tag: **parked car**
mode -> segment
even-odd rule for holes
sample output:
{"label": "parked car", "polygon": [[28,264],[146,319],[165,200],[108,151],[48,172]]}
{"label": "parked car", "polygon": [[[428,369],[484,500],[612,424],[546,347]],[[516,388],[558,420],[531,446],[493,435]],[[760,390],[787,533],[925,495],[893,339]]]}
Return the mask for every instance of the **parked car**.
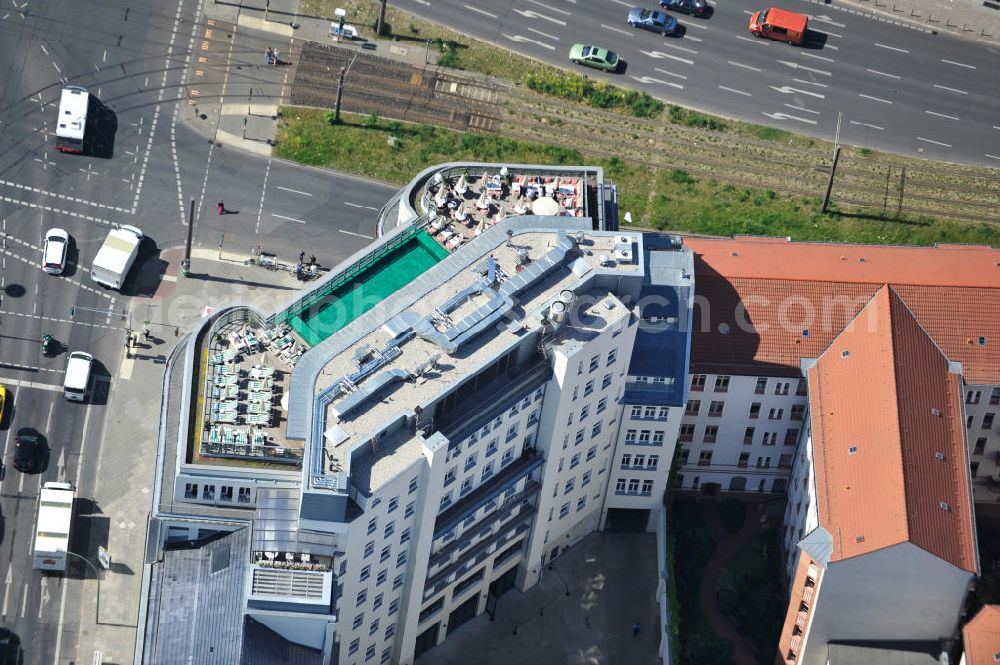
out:
{"label": "parked car", "polygon": [[676,31],[677,25],[676,19],[665,12],[638,7],[634,7],[629,12],[627,22],[631,27],[644,29],[664,35],[672,35]]}
{"label": "parked car", "polygon": [[61,274],[65,267],[67,254],[69,243],[69,235],[65,230],[58,228],[53,228],[46,233],[44,241],[42,269],[49,274]]}
{"label": "parked car", "polygon": [[569,59],[574,63],[594,68],[613,72],[618,69],[620,62],[619,56],[615,52],[596,46],[577,43],[572,46],[569,53]]}
{"label": "parked car", "polygon": [[5,405],[6,397],[6,387],[2,384],[0,384],[0,423],[3,423]]}
{"label": "parked car", "polygon": [[692,15],[698,17],[703,17],[708,15],[711,10],[705,0],[659,0],[660,7],[666,9]]}
{"label": "parked car", "polygon": [[38,462],[40,443],[40,436],[36,430],[25,427],[18,430],[16,436],[16,445],[13,465],[17,470],[27,473],[31,473],[38,470]]}

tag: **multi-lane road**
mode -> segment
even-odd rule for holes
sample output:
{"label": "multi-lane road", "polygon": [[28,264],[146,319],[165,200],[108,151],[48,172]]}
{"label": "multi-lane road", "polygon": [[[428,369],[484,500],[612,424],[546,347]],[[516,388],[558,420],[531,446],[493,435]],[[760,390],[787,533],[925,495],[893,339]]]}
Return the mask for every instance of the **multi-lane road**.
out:
{"label": "multi-lane road", "polygon": [[[73,551],[92,560],[103,535],[94,498],[103,441],[116,435],[108,412],[116,381],[129,371],[122,346],[130,312],[137,328],[153,301],[169,297],[161,254],[184,244],[189,200],[197,201],[194,244],[214,248],[223,240],[227,251],[246,254],[258,244],[290,261],[303,249],[328,266],[365,246],[374,234],[374,215],[396,188],[282,162],[206,141],[204,135],[178,120],[199,24],[195,1],[110,0],[82,4],[73,0],[17,0],[0,11],[0,140],[0,382],[8,388],[7,408],[0,428],[0,627],[18,635],[24,650],[22,662],[34,665],[90,661],[94,654],[78,652],[82,630],[92,630],[94,617],[83,614],[85,566],[76,562],[68,576],[42,576],[29,565],[40,484],[48,480],[65,480],[78,485],[77,529],[72,542]],[[148,238],[124,292],[104,290],[91,281],[88,269],[109,228],[122,222],[141,227]],[[53,133],[60,89],[65,84],[85,85],[98,103],[91,109],[89,134],[97,137],[83,157],[56,152]],[[68,403],[60,393],[68,350],[88,350],[98,361],[92,399],[86,404]],[[32,426],[45,437],[44,466],[40,473],[22,474],[11,466],[16,430]],[[62,276],[46,275],[39,266],[43,233],[52,226],[66,229],[72,238],[68,268]],[[53,358],[41,355],[40,336],[44,331],[56,337],[58,352]],[[220,197],[235,214],[217,216],[214,205]],[[211,302],[212,281],[205,279],[205,301]],[[158,405],[150,402],[148,418],[156,418]],[[153,482],[151,478],[135,478],[138,488]]]}
{"label": "multi-lane road", "polygon": [[[827,139],[834,138],[839,112],[843,113],[841,140],[846,143],[935,159],[1000,167],[1000,77],[996,48],[883,20],[849,6],[815,0],[781,0],[780,7],[810,15],[814,44],[801,47],[751,37],[747,29],[749,14],[770,4],[761,0],[709,0],[714,12],[706,19],[677,14],[682,29],[677,36],[665,37],[628,27],[625,20],[629,8],[637,5],[656,6],[655,0],[501,0],[485,3],[462,0],[400,0],[399,7],[451,27],[456,31],[490,41],[532,57],[643,90],[670,102]],[[618,74],[605,74],[568,64],[567,53],[574,42],[594,43],[619,52],[628,65]]]}

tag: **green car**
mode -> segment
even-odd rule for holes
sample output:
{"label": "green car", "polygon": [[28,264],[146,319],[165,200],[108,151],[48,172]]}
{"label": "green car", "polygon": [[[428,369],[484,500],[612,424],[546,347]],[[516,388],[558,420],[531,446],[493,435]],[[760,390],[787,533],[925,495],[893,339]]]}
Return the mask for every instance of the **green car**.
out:
{"label": "green car", "polygon": [[620,61],[618,54],[603,48],[595,46],[578,43],[572,46],[569,53],[569,57],[570,61],[581,65],[612,72],[616,71],[619,67]]}

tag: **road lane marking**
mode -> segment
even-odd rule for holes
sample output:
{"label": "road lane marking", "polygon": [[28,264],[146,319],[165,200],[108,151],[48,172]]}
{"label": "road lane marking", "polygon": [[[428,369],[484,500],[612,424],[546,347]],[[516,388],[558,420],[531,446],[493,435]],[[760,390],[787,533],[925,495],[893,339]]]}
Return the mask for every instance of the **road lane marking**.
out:
{"label": "road lane marking", "polygon": [[281,186],[277,186],[277,189],[293,193],[311,197],[314,194],[306,192],[292,189]]}
{"label": "road lane marking", "polygon": [[869,68],[865,69],[870,73],[895,79],[900,79],[901,77],[897,75],[876,70]]}
{"label": "road lane marking", "polygon": [[349,235],[369,239],[374,239],[373,236],[342,230],[338,229],[339,232]]}
{"label": "road lane marking", "polygon": [[661,69],[662,68],[654,68],[655,71],[662,73],[666,75],[671,76],[685,80],[687,80],[687,76]]}
{"label": "road lane marking", "polygon": [[747,96],[751,96],[752,98],[752,93],[747,92],[735,89],[720,85],[718,85],[718,88],[723,90],[742,95]]}
{"label": "road lane marking", "polygon": [[804,84],[813,85],[824,88],[830,87],[826,84],[819,83],[819,82],[803,80],[804,79],[793,78],[793,81]]}
{"label": "road lane marking", "polygon": [[493,19],[498,19],[497,15],[479,8],[465,4],[464,7],[466,9],[486,16]]}
{"label": "road lane marking", "polygon": [[755,44],[762,46],[768,46],[769,42],[763,40],[758,38],[752,38],[746,37],[742,35],[737,35],[737,39]]}
{"label": "road lane marking", "polygon": [[[843,36],[839,34],[824,30],[816,30],[817,33],[825,35],[839,38],[843,38]],[[824,44],[824,48],[830,47],[831,48],[835,48],[828,45]]]}
{"label": "road lane marking", "polygon": [[631,9],[636,5],[632,2],[627,2],[624,0],[612,0],[612,2]]}
{"label": "road lane marking", "polygon": [[303,220],[302,220],[281,215],[280,214],[272,213],[272,216],[278,218],[298,223],[305,224],[307,223]]}
{"label": "road lane marking", "polygon": [[543,37],[556,41],[560,41],[559,37],[528,27],[527,30],[536,34]]}
{"label": "road lane marking", "polygon": [[659,51],[646,51],[640,50],[640,52],[649,57],[657,59],[661,59],[666,58],[682,62],[689,65],[693,65],[695,61]]}
{"label": "road lane marking", "polygon": [[55,385],[28,381],[12,378],[0,378],[0,382],[20,388],[29,388],[45,390],[53,392],[62,392],[63,386],[60,384]]}
{"label": "road lane marking", "polygon": [[733,66],[734,66],[750,70],[757,72],[763,71],[759,68],[757,68],[743,63],[735,62],[730,60],[726,62]]}
{"label": "road lane marking", "polygon": [[373,206],[363,205],[345,201],[344,204],[350,207],[368,209],[377,212],[379,209]]}
{"label": "road lane marking", "polygon": [[855,125],[866,127],[881,131],[885,128],[869,123],[860,122],[851,120],[849,123]]}
{"label": "road lane marking", "polygon": [[875,41],[875,46],[881,48],[908,54],[911,52],[905,49],[900,48],[886,45],[876,42]]}
{"label": "road lane marking", "polygon": [[815,21],[824,23],[835,26],[835,27],[846,28],[847,25],[833,21],[831,17],[825,15],[821,15],[817,16],[814,15],[810,17]]}
{"label": "road lane marking", "polygon": [[637,77],[633,75],[630,75],[631,78],[641,83],[657,83],[665,85],[679,89],[684,89],[683,85],[665,81],[652,77],[647,76]]}
{"label": "road lane marking", "polygon": [[696,42],[702,42],[703,40],[702,38],[696,37],[689,35],[684,34],[684,39]]}
{"label": "road lane marking", "polygon": [[962,90],[934,84],[934,87],[939,89],[964,95],[968,95],[968,92]]}
{"label": "road lane marking", "polygon": [[935,112],[929,110],[925,110],[926,115],[927,114],[952,120],[959,121],[959,117],[944,114]]}
{"label": "road lane marking", "polygon": [[663,45],[667,47],[689,53],[693,55],[697,55],[699,51],[692,49],[665,42]]}
{"label": "road lane marking", "polygon": [[511,35],[504,33],[502,33],[504,37],[514,42],[521,43],[531,43],[555,51],[555,46],[527,37],[520,35]]}
{"label": "road lane marking", "polygon": [[806,66],[793,61],[788,61],[778,60],[778,62],[794,69],[799,69],[813,73],[829,76],[833,76],[831,72],[817,69]]}
{"label": "road lane marking", "polygon": [[989,154],[985,154],[986,157],[996,160],[1000,160],[1000,157]]}
{"label": "road lane marking", "polygon": [[566,26],[566,22],[559,19],[536,12],[532,10],[523,10],[515,8],[513,11],[525,18],[546,20],[564,27]]}
{"label": "road lane marking", "polygon": [[941,59],[941,63],[942,62],[965,68],[972,69],[977,69],[976,66],[966,64],[945,59]]}
{"label": "road lane marking", "polygon": [[839,47],[831,44],[825,44],[823,48],[826,49],[830,49],[835,51],[839,51]]}
{"label": "road lane marking", "polygon": [[631,37],[633,36],[633,33],[617,27],[607,25],[602,23],[601,26],[603,28],[610,31],[615,32]]}
{"label": "road lane marking", "polygon": [[[680,24],[683,25],[687,28],[688,27],[692,27],[697,29],[708,30],[707,26],[705,26],[695,23],[688,23],[685,22]],[[633,4],[630,6],[634,6],[634,2]]]}
{"label": "road lane marking", "polygon": [[823,56],[803,52],[799,55],[829,62],[835,62],[834,59]]}
{"label": "road lane marking", "polygon": [[952,145],[941,142],[917,136],[917,141],[918,140],[937,145],[950,148],[953,146]]}
{"label": "road lane marking", "polygon": [[798,93],[822,99],[825,99],[825,95],[820,93],[812,92],[786,86],[779,87],[771,85],[769,87],[778,92],[785,94],[789,94]]}
{"label": "road lane marking", "polygon": [[784,106],[790,108],[801,111],[817,115],[821,115],[821,112],[785,103]]}
{"label": "road lane marking", "polygon": [[780,112],[771,113],[765,112],[761,112],[765,116],[775,120],[794,120],[808,124],[816,125],[817,121],[810,119],[791,115]]}
{"label": "road lane marking", "polygon": [[525,0],[528,2],[535,5],[547,10],[555,12],[567,16],[572,16],[571,12],[553,7],[550,6],[536,0]]}
{"label": "road lane marking", "polygon": [[886,104],[893,104],[894,102],[871,96],[865,94],[859,93],[859,96],[863,98]]}

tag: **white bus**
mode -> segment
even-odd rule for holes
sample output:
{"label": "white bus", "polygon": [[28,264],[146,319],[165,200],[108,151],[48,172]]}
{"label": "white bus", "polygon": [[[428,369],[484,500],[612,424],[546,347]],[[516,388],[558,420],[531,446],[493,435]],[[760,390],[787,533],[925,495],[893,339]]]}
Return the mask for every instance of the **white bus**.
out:
{"label": "white bus", "polygon": [[67,86],[62,90],[56,131],[57,149],[64,152],[82,153],[88,112],[89,94],[86,88],[79,86]]}

